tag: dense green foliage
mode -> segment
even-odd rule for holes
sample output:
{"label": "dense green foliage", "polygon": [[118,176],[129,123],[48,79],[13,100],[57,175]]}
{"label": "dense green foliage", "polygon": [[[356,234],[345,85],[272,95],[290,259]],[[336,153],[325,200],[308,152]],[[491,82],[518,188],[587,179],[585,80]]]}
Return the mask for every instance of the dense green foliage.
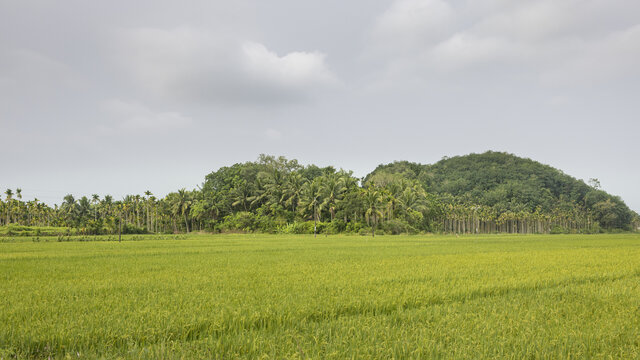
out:
{"label": "dense green foliage", "polygon": [[304,358],[327,359],[362,358],[436,358],[457,359],[510,358],[516,359],[597,358],[631,359],[640,357],[638,304],[640,300],[640,237],[635,234],[520,236],[460,236],[386,237],[270,235],[190,235],[178,240],[161,239],[117,242],[33,242],[24,237],[22,242],[0,243],[0,358],[150,358]]}
{"label": "dense green foliage", "polygon": [[[94,195],[77,199],[68,194],[61,205],[52,208],[38,201],[21,201],[21,191],[6,190],[6,199],[0,201],[0,225],[15,224],[24,226],[72,228],[74,233],[87,234],[142,233],[156,232],[171,233],[201,230],[220,232],[321,233],[401,234],[432,232],[475,233],[592,233],[608,230],[637,230],[640,220],[621,200],[599,189],[597,182],[587,185],[548,166],[507,154],[488,152],[443,160],[433,165],[423,165],[401,162],[380,166],[362,181],[349,172],[331,167],[303,166],[295,160],[262,155],[254,162],[239,163],[208,173],[202,186],[192,191],[181,189],[158,200],[149,190],[143,195],[129,195],[121,200]],[[17,232],[7,227],[5,233],[12,235]]]}
{"label": "dense green foliage", "polygon": [[367,176],[366,181],[384,182],[399,178],[416,180],[430,192],[437,195],[446,202],[489,207],[496,214],[525,212],[551,214],[555,212],[572,213],[580,213],[589,216],[601,226],[607,228],[627,228],[637,218],[637,214],[630,210],[619,197],[612,196],[599,189],[599,182],[592,178],[593,183],[588,185],[556,169],[535,161],[500,152],[487,152],[482,154],[473,154],[444,159],[432,165],[423,165],[404,161],[380,166]]}

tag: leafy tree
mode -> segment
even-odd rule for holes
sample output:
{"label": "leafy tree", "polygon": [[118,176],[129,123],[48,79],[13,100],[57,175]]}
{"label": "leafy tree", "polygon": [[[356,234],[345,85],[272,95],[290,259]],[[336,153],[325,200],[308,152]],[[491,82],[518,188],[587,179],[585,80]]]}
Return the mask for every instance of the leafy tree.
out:
{"label": "leafy tree", "polygon": [[358,231],[368,224],[374,236],[377,228],[390,233],[426,231],[439,231],[459,233],[499,232],[516,233],[593,232],[607,230],[636,230],[640,225],[640,217],[626,206],[622,200],[603,191],[595,178],[588,185],[546,165],[504,153],[489,152],[458,157],[446,158],[432,165],[422,165],[404,161],[379,166],[362,180],[354,177],[352,172],[313,165],[302,166],[295,160],[261,154],[257,161],[241,163],[219,169],[207,175],[203,184],[193,191],[182,189],[157,199],[148,189],[143,195],[133,194],[116,201],[108,194],[101,201],[98,193],[76,199],[71,195],[66,195],[61,205],[50,206],[37,200],[23,202],[21,189],[7,189],[5,201],[0,200],[0,217],[4,224],[72,226],[84,233],[116,233],[121,226],[124,232],[189,232],[194,229],[260,231],[310,231],[312,219],[314,231]]}
{"label": "leafy tree", "polygon": [[331,221],[333,221],[335,217],[337,204],[341,199],[344,190],[343,179],[340,175],[336,173],[332,173],[325,176],[323,180],[320,184],[320,190],[323,198],[322,203],[319,204],[320,209],[328,209],[330,214]]}
{"label": "leafy tree", "polygon": [[372,232],[372,236],[375,237],[375,230],[378,224],[378,220],[382,217],[382,213],[381,209],[384,192],[371,183],[368,187],[362,190],[363,201],[366,207],[366,215],[367,219],[371,226]]}
{"label": "leafy tree", "polygon": [[189,233],[189,227],[188,216],[191,208],[192,202],[190,195],[184,188],[177,191],[177,193],[173,193],[171,198],[172,208],[173,213],[178,216],[182,216],[185,224],[186,232]]}
{"label": "leafy tree", "polygon": [[307,182],[303,185],[303,189],[302,193],[301,204],[302,211],[306,214],[310,212],[314,222],[314,236],[317,232],[317,225],[320,207],[322,200],[321,196],[322,189],[320,181],[316,178],[315,180]]}
{"label": "leafy tree", "polygon": [[13,192],[11,189],[6,189],[5,193],[6,195],[7,208],[6,213],[6,224],[8,225],[10,222],[11,207]]}

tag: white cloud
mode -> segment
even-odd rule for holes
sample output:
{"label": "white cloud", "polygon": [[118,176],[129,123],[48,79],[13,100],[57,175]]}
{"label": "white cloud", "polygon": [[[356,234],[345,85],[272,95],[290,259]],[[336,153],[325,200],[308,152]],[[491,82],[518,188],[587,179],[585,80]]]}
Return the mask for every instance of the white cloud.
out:
{"label": "white cloud", "polygon": [[448,33],[453,22],[454,10],[449,3],[443,0],[397,0],[378,18],[374,34],[374,40],[384,46],[391,47],[398,52],[419,44],[427,44],[439,40]]}
{"label": "white cloud", "polygon": [[180,28],[171,30],[153,29],[125,30],[119,38],[119,60],[139,85],[158,94],[181,99],[206,103],[229,103],[242,105],[260,103],[285,103],[298,101],[312,95],[318,90],[337,83],[337,79],[328,68],[324,54],[317,52],[293,52],[280,56],[262,44],[254,42],[244,42],[192,28]]}
{"label": "white cloud", "polygon": [[109,133],[114,131],[135,132],[148,131],[161,132],[188,127],[193,122],[190,118],[185,116],[178,112],[156,112],[141,104],[137,103],[127,102],[117,99],[112,99],[104,102],[102,106],[109,120],[110,124],[101,127],[101,131]]}
{"label": "white cloud", "polygon": [[530,74],[541,84],[579,84],[585,82],[611,81],[621,76],[638,73],[636,64],[640,61],[640,18],[629,14],[635,9],[640,14],[640,3],[634,4],[621,0],[525,0],[516,2],[500,0],[449,1],[441,0],[396,0],[376,21],[373,31],[375,43],[369,47],[387,62],[387,82],[400,74],[408,78],[425,77],[441,74],[483,71],[486,66],[503,67]]}
{"label": "white cloud", "polygon": [[253,79],[281,87],[304,87],[310,84],[330,84],[336,82],[336,78],[327,68],[325,64],[325,55],[318,52],[293,52],[281,57],[269,50],[262,44],[251,42],[245,42],[242,47],[242,52],[243,68]]}
{"label": "white cloud", "polygon": [[431,49],[426,54],[427,59],[431,61],[431,64],[436,66],[440,69],[454,70],[458,68],[462,68],[474,65],[507,61],[518,57],[523,51],[515,45],[510,43],[505,39],[497,37],[488,37],[482,38],[470,33],[459,33],[438,44]]}

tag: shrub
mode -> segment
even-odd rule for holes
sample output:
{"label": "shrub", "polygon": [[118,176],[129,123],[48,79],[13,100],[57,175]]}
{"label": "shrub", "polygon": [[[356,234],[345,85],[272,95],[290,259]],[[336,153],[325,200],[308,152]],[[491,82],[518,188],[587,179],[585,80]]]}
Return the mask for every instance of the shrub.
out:
{"label": "shrub", "polygon": [[130,224],[123,224],[122,229],[122,234],[145,234],[146,230],[143,228]]}
{"label": "shrub", "polygon": [[279,218],[273,218],[269,216],[265,216],[257,215],[255,218],[254,227],[253,231],[259,231],[265,233],[274,233],[278,232],[278,229],[286,224],[286,220]]}
{"label": "shrub", "polygon": [[308,222],[294,222],[286,225],[280,228],[279,232],[286,234],[313,234],[313,222],[306,221]]}
{"label": "shrub", "polygon": [[226,216],[220,226],[220,231],[243,231],[250,232],[256,230],[257,216],[252,213],[248,212],[238,212],[233,214]]}
{"label": "shrub", "polygon": [[555,225],[551,228],[550,233],[553,234],[567,234],[568,232],[568,230],[563,227],[559,225]]}
{"label": "shrub", "polygon": [[361,229],[365,228],[364,224],[360,222],[350,222],[346,224],[346,226],[345,231],[351,233],[358,233],[362,230]]}
{"label": "shrub", "polygon": [[412,234],[417,233],[417,230],[406,222],[406,221],[398,219],[393,219],[383,222],[380,227],[385,233],[394,235],[411,233]]}
{"label": "shrub", "polygon": [[326,227],[325,232],[331,234],[336,234],[344,232],[346,230],[347,224],[341,219],[334,219],[334,220],[326,225]]}

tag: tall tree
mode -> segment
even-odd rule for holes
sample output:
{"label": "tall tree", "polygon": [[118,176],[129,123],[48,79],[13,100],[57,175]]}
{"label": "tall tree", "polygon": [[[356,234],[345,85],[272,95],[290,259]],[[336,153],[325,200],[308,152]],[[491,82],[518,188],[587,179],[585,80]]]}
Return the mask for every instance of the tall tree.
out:
{"label": "tall tree", "polygon": [[94,216],[94,221],[97,221],[98,209],[98,205],[100,202],[100,198],[98,194],[92,194],[92,198],[91,203],[93,208]]}
{"label": "tall tree", "polygon": [[317,233],[317,228],[318,214],[319,206],[321,202],[321,188],[320,181],[318,178],[304,184],[303,189],[301,203],[304,212],[311,212],[314,223],[314,237]]}
{"label": "tall tree", "polygon": [[366,215],[370,222],[372,233],[372,237],[376,236],[375,235],[375,230],[377,226],[379,218],[382,216],[381,207],[382,199],[383,195],[383,191],[378,188],[372,183],[370,183],[369,186],[362,191],[362,194],[366,208]]}
{"label": "tall tree", "polygon": [[341,200],[344,188],[343,180],[341,176],[337,173],[336,173],[326,175],[321,184],[321,188],[323,200],[319,207],[322,209],[328,209],[330,214],[330,218],[333,223],[336,212],[337,202]]}
{"label": "tall tree", "polygon": [[145,209],[146,217],[145,215],[146,223],[146,227],[149,231],[153,231],[151,230],[150,211],[150,204],[152,195],[151,191],[147,190],[144,192],[145,196],[144,200],[145,205]]}
{"label": "tall tree", "polygon": [[175,194],[173,201],[173,210],[174,214],[178,215],[183,217],[187,233],[191,232],[189,228],[188,216],[192,202],[189,192],[183,189],[178,190]]}
{"label": "tall tree", "polygon": [[11,207],[13,192],[11,189],[6,189],[5,193],[6,195],[7,208],[6,215],[6,223],[7,225],[10,223],[11,217],[10,218],[11,211]]}

